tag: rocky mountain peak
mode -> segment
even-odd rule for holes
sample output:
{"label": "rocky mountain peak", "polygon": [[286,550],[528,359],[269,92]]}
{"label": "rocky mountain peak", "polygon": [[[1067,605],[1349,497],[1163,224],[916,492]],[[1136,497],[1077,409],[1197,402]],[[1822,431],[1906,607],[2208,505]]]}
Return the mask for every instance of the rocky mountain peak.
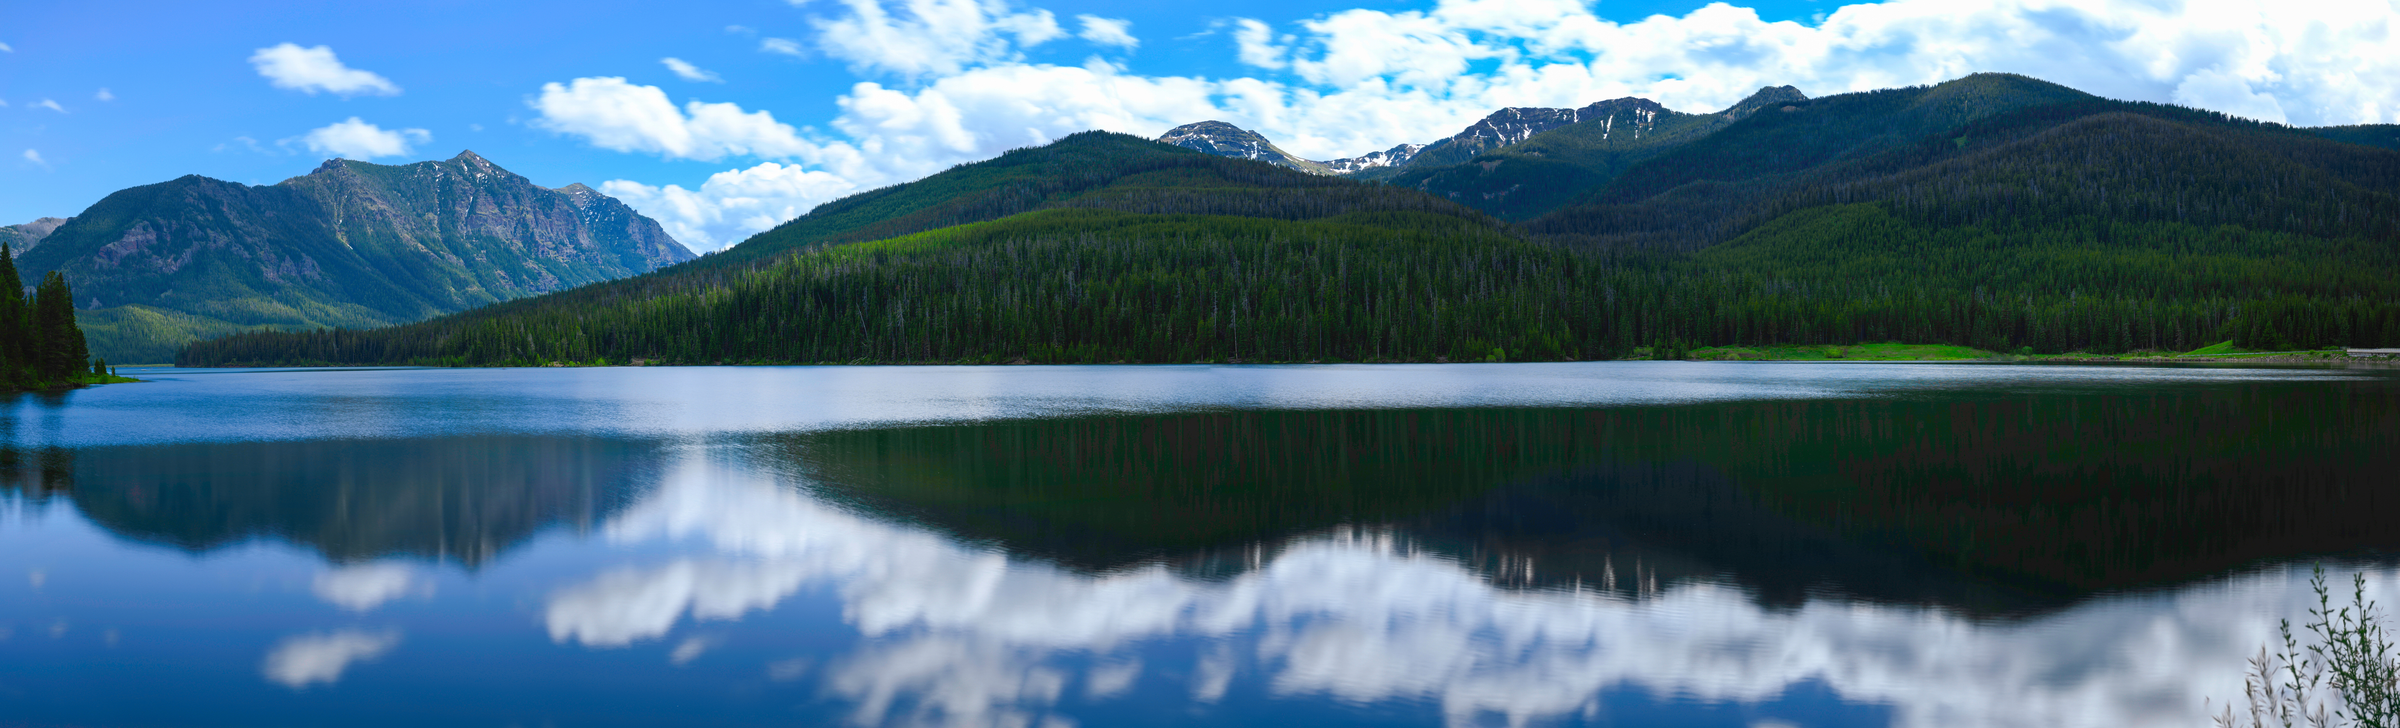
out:
{"label": "rocky mountain peak", "polygon": [[487,159],[470,150],[463,150],[459,154],[448,160],[449,162],[475,168],[489,170],[498,170],[498,167]]}
{"label": "rocky mountain peak", "polygon": [[5,226],[0,226],[0,242],[8,245],[12,256],[20,256],[38,244],[61,226],[67,223],[72,218],[42,217],[31,222]]}
{"label": "rocky mountain peak", "polygon": [[1382,151],[1359,156],[1328,161],[1324,163],[1334,174],[1347,174],[1375,168],[1397,167],[1406,164],[1428,146],[1424,144],[1404,144]]}
{"label": "rocky mountain peak", "polygon": [[1763,87],[1753,94],[1729,108],[1724,113],[1731,119],[1737,120],[1764,109],[1776,108],[1795,103],[1810,100],[1806,95],[1793,86],[1781,86]]}
{"label": "rocky mountain peak", "polygon": [[1519,142],[1537,133],[1576,122],[1580,117],[1580,110],[1532,107],[1509,107],[1494,112],[1447,140],[1454,144],[1466,144],[1479,150],[1496,148]]}
{"label": "rocky mountain peak", "polygon": [[600,200],[614,200],[582,183],[578,182],[552,190],[567,196],[570,201],[579,208],[588,208]]}
{"label": "rocky mountain peak", "polygon": [[1288,154],[1259,134],[1222,121],[1210,120],[1179,126],[1165,133],[1156,141],[1215,155],[1266,162],[1293,169],[1321,174],[1327,172],[1325,165]]}
{"label": "rocky mountain peak", "polygon": [[1578,116],[1582,119],[1596,118],[1610,114],[1629,111],[1644,111],[1652,113],[1667,113],[1671,111],[1657,102],[1642,97],[1622,97],[1592,103],[1578,110]]}

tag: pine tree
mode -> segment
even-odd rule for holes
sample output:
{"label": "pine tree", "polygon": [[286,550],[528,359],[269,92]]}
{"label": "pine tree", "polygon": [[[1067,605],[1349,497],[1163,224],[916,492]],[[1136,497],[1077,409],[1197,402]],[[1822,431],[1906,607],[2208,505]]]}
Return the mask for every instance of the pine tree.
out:
{"label": "pine tree", "polygon": [[26,327],[27,313],[24,297],[24,286],[13,260],[14,253],[6,243],[0,243],[0,372],[6,372],[12,369],[31,366],[27,343]]}
{"label": "pine tree", "polygon": [[35,292],[31,325],[33,357],[37,373],[42,379],[55,382],[69,378],[89,357],[84,338],[75,322],[72,293],[63,275],[54,271],[47,274]]}

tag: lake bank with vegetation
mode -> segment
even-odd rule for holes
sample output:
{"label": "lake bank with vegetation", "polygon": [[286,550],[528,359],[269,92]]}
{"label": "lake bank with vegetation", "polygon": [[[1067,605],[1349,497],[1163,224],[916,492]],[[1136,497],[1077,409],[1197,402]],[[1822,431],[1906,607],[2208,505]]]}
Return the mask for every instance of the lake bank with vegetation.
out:
{"label": "lake bank with vegetation", "polygon": [[[1701,361],[1884,361],[1888,362],[1989,361],[2085,363],[2217,363],[2387,365],[2400,363],[2400,357],[2378,354],[2360,354],[2348,349],[2335,348],[2301,351],[2252,351],[2228,341],[2186,352],[2146,350],[2107,354],[2080,351],[2045,355],[2028,351],[2000,352],[1943,344],[1911,344],[1891,343],[1842,346],[1811,345],[1706,347],[1683,353],[1682,359]],[[1650,357],[1649,351],[1641,351],[1640,357]]]}
{"label": "lake bank with vegetation", "polygon": [[[0,285],[0,391],[30,391],[59,389],[139,380],[117,376],[107,362],[92,357],[76,318],[73,293],[64,276],[54,270],[43,277],[29,298],[19,287]],[[20,280],[8,245],[0,243],[0,281]]]}

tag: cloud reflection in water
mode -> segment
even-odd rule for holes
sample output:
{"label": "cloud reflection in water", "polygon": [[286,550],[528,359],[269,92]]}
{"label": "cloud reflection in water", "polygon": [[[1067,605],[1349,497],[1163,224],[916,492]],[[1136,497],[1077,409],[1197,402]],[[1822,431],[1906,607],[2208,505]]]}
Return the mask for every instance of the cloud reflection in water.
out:
{"label": "cloud reflection in water", "polygon": [[396,631],[373,632],[352,629],[334,632],[299,635],[283,640],[266,656],[262,670],[267,679],[297,690],[320,682],[330,684],[336,682],[353,662],[376,660],[398,645],[401,635]]}
{"label": "cloud reflection in water", "polygon": [[430,596],[434,587],[429,579],[420,579],[413,568],[403,563],[387,561],[336,567],[318,575],[312,583],[312,592],[325,601],[351,611],[367,612],[389,601],[413,593]]}
{"label": "cloud reflection in water", "polygon": [[[1255,681],[1277,696],[1323,695],[1357,703],[1428,701],[1452,724],[1544,722],[1595,711],[1604,693],[1631,686],[1658,697],[1751,704],[1774,699],[1799,683],[1819,681],[1846,702],[1890,705],[1896,725],[2185,726],[2205,724],[2201,699],[2237,691],[2244,659],[2272,634],[2276,617],[2300,614],[2309,598],[2304,574],[2276,570],[2162,593],[2111,596],[2022,620],[1977,620],[1935,607],[1817,599],[1795,609],[1762,608],[1738,587],[1702,582],[1675,583],[1642,600],[1576,590],[1510,590],[1444,558],[1397,549],[1391,539],[1334,535],[1299,540],[1248,572],[1218,581],[1189,579],[1158,565],[1093,576],[966,546],[920,530],[860,517],[754,473],[692,456],[604,529],[618,543],[699,540],[716,553],[610,572],[552,595],[545,616],[553,640],[612,648],[668,635],[687,612],[696,620],[732,620],[774,606],[811,584],[832,588],[848,623],[868,638],[858,652],[813,669],[830,691],[858,706],[852,718],[861,724],[1020,725],[1051,720],[1068,689],[1096,697],[1125,694],[1142,675],[1188,675],[1193,700],[1211,702],[1235,683]],[[1138,662],[1137,643],[1201,640],[1190,666]],[[2400,572],[2370,574],[2372,598],[2400,604]]]}

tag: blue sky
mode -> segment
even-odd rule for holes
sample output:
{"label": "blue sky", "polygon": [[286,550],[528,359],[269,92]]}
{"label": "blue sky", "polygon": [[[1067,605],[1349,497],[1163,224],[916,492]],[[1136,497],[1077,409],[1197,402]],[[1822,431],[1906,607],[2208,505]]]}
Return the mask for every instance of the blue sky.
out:
{"label": "blue sky", "polygon": [[114,190],[195,174],[261,185],[305,173],[330,155],[395,164],[474,151],[547,187],[584,181],[629,201],[697,250],[716,249],[827,200],[1092,127],[1154,135],[1174,125],[1213,117],[1258,130],[1298,155],[1326,159],[1441,138],[1500,106],[1569,106],[1634,94],[1691,112],[1721,108],[1763,85],[1792,84],[1813,95],[1933,82],[1981,70],[2023,72],[2112,97],[2175,102],[2301,125],[2400,122],[2400,0],[2271,3],[2251,0],[1892,0],[1883,3],[1518,0],[1115,3],[1026,0],[813,0],[338,3],[252,2],[9,3],[0,17],[0,224],[74,214]]}

